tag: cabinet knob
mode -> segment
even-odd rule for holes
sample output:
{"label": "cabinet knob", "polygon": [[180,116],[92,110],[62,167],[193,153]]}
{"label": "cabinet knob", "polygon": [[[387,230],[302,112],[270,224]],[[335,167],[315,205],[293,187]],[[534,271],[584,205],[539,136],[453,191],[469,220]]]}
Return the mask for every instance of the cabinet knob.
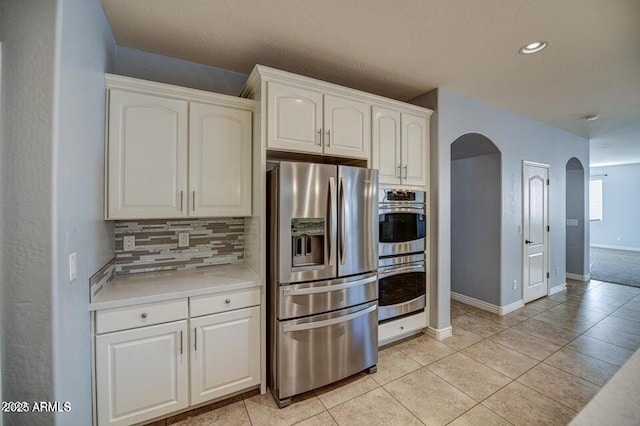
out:
{"label": "cabinet knob", "polygon": [[146,319],[148,315],[145,311],[144,313],[141,314],[141,318]]}
{"label": "cabinet knob", "polygon": [[400,326],[400,329],[403,330],[404,330],[404,326]]}
{"label": "cabinet knob", "polygon": [[225,302],[226,304],[230,304],[231,300],[230,299],[226,299]]}

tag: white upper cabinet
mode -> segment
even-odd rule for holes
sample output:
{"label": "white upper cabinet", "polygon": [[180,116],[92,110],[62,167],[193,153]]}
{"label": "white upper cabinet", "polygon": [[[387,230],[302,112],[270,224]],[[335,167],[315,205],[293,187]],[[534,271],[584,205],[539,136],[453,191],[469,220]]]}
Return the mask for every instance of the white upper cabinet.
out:
{"label": "white upper cabinet", "polygon": [[373,112],[372,167],[379,169],[379,180],[380,184],[422,187],[427,185],[429,138],[428,117],[377,106],[373,106]]}
{"label": "white upper cabinet", "polygon": [[109,99],[108,150],[108,211],[107,215],[109,219],[129,219],[175,217],[186,217],[185,203],[187,144],[187,102],[180,100],[118,90],[111,90]]}
{"label": "white upper cabinet", "polygon": [[118,76],[106,75],[109,92],[109,104],[106,174],[105,216],[107,220],[206,217],[251,216],[251,202],[252,111],[256,102],[244,99]]}
{"label": "white upper cabinet", "polygon": [[268,82],[267,129],[267,148],[276,150],[369,159],[371,135],[371,113],[369,104],[346,96],[338,96],[275,82]]}
{"label": "white upper cabinet", "polygon": [[[338,158],[348,158],[350,164],[365,165],[362,161],[350,160],[366,160],[368,167],[380,168],[380,183],[394,185],[423,186],[427,183],[428,166],[427,162],[429,147],[428,122],[432,110],[330,83],[274,69],[257,64],[242,91],[241,96],[258,100],[260,104],[259,110],[262,118],[256,124],[256,136],[261,155],[279,157],[275,150],[293,154],[302,153],[317,155],[328,155]],[[425,144],[416,150],[416,142]]]}
{"label": "white upper cabinet", "polygon": [[373,132],[372,155],[372,165],[379,170],[379,184],[392,184],[399,183],[401,170],[401,112],[375,106],[373,108]]}
{"label": "white upper cabinet", "polygon": [[371,128],[371,108],[369,104],[355,100],[326,94],[324,98],[324,154],[368,159],[370,154]]}
{"label": "white upper cabinet", "polygon": [[281,150],[319,154],[323,153],[322,140],[322,94],[318,92],[272,82],[268,87],[268,147]]}
{"label": "white upper cabinet", "polygon": [[190,105],[189,130],[189,172],[190,216],[204,217],[221,216],[249,216],[251,212],[251,112],[230,108],[193,102]]}
{"label": "white upper cabinet", "polygon": [[425,117],[407,113],[402,113],[402,173],[402,183],[406,185],[419,186],[423,186],[427,184],[427,164],[429,143],[427,119]]}

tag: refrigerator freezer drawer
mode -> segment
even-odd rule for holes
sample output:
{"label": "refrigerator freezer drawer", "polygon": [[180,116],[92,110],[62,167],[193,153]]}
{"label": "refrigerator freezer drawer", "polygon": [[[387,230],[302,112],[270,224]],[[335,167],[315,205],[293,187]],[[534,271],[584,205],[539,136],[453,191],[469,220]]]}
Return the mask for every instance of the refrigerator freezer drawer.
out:
{"label": "refrigerator freezer drawer", "polygon": [[376,272],[362,275],[334,280],[282,286],[279,287],[280,296],[278,301],[279,305],[278,319],[282,320],[317,314],[336,310],[373,301],[378,299],[378,281]]}
{"label": "refrigerator freezer drawer", "polygon": [[377,301],[342,310],[300,319],[278,322],[277,338],[278,354],[276,380],[274,392],[280,400],[332,383],[366,369],[376,364],[378,356],[377,348],[378,340]]}

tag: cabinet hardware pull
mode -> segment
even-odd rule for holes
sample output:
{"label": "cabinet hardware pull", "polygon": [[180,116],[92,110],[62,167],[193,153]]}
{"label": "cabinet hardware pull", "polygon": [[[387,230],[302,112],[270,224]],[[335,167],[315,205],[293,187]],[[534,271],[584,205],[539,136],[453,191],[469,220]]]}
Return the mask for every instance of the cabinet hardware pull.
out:
{"label": "cabinet hardware pull", "polygon": [[226,299],[225,302],[226,304],[230,304],[231,300],[230,299]]}
{"label": "cabinet hardware pull", "polygon": [[322,129],[321,128],[317,130],[317,133],[318,135],[316,139],[317,141],[316,145],[321,146]]}
{"label": "cabinet hardware pull", "polygon": [[198,329],[194,328],[194,350],[198,351],[197,350],[197,330]]}
{"label": "cabinet hardware pull", "polygon": [[182,356],[183,352],[183,332],[184,331],[180,330],[180,353]]}
{"label": "cabinet hardware pull", "polygon": [[408,177],[408,169],[406,164],[404,167],[405,172],[405,176],[404,179],[407,179]]}
{"label": "cabinet hardware pull", "polygon": [[329,147],[330,147],[330,130],[327,130],[326,133],[327,137],[327,141],[326,146]]}
{"label": "cabinet hardware pull", "polygon": [[394,177],[402,178],[401,166],[399,166],[401,165],[397,166],[397,175]]}
{"label": "cabinet hardware pull", "polygon": [[145,312],[141,314],[141,318],[146,319],[148,316],[149,315]]}
{"label": "cabinet hardware pull", "polygon": [[192,210],[195,211],[195,199],[196,193],[194,189],[192,196]]}
{"label": "cabinet hardware pull", "polygon": [[181,189],[180,194],[180,211],[183,211],[183,192]]}

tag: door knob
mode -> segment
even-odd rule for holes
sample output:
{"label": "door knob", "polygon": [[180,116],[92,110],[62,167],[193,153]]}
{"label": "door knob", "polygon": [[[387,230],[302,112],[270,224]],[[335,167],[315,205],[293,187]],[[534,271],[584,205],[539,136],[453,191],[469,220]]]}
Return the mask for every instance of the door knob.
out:
{"label": "door knob", "polygon": [[525,240],[525,244],[529,244],[533,242],[529,240]]}

